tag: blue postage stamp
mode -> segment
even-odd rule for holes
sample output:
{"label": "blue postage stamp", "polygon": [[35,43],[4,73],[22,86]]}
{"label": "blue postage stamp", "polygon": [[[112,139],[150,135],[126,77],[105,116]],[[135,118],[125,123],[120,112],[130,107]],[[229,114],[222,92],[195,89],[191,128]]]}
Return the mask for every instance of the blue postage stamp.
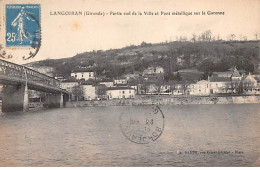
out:
{"label": "blue postage stamp", "polygon": [[25,46],[25,47],[29,46],[35,48],[37,48],[40,44],[41,37],[40,28],[40,4],[9,4],[5,6],[6,18],[6,33],[5,37],[6,47],[14,47]]}

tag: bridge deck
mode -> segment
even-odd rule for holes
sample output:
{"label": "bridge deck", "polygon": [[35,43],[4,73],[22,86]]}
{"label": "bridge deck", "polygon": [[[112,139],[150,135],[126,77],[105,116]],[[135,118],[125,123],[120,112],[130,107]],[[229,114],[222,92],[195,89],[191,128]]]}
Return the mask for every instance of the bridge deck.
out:
{"label": "bridge deck", "polygon": [[69,93],[65,90],[61,89],[60,82],[52,77],[46,75],[36,71],[24,66],[13,63],[3,60],[0,59],[0,84],[12,85],[25,84],[27,83],[29,89],[48,92],[53,93],[64,93],[68,94]]}

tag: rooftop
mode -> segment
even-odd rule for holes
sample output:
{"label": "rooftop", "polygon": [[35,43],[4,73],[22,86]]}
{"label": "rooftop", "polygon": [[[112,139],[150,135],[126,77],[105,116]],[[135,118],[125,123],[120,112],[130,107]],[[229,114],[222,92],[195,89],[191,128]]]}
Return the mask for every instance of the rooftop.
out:
{"label": "rooftop", "polygon": [[72,69],[72,73],[79,72],[94,72],[93,69],[85,68],[77,68],[73,70]]}
{"label": "rooftop", "polygon": [[61,84],[69,84],[67,83],[79,84],[78,82],[72,81],[62,81]]}
{"label": "rooftop", "polygon": [[231,82],[231,78],[223,77],[210,77],[209,80],[211,82]]}
{"label": "rooftop", "polygon": [[118,87],[110,87],[106,89],[109,90],[132,90],[130,89],[135,90],[133,88],[124,86],[125,87],[120,87],[122,86]]}
{"label": "rooftop", "polygon": [[99,82],[113,82],[113,80],[111,79],[103,79]]}
{"label": "rooftop", "polygon": [[232,71],[227,71],[223,72],[213,72],[213,74],[232,74],[234,72]]}

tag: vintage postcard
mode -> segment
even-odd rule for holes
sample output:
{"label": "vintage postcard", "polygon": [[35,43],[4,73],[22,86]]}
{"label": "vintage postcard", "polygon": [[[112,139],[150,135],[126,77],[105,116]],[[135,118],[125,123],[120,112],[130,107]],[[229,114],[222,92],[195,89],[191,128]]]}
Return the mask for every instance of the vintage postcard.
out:
{"label": "vintage postcard", "polygon": [[0,0],[0,167],[184,167],[260,167],[260,13],[260,0],[252,0],[123,0]]}

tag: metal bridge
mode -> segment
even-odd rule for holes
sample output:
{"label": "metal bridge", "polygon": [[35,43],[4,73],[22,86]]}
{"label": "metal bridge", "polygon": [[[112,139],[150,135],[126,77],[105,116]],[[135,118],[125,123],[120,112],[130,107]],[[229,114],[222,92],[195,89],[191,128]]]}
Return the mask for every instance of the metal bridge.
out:
{"label": "metal bridge", "polygon": [[51,77],[36,71],[24,66],[13,63],[3,60],[0,59],[0,84],[9,85],[27,84],[29,89],[53,93],[63,93],[67,94],[69,93],[65,90],[61,89],[60,82],[60,81],[55,79]]}
{"label": "metal bridge", "polygon": [[19,111],[28,111],[29,107],[28,89],[46,92],[48,93],[46,97],[46,103],[45,103],[47,107],[61,107],[65,106],[65,102],[68,100],[69,92],[61,88],[60,81],[41,73],[24,66],[13,63],[0,59],[0,84],[4,84],[2,94],[3,94],[2,101],[2,111],[6,112]]}

